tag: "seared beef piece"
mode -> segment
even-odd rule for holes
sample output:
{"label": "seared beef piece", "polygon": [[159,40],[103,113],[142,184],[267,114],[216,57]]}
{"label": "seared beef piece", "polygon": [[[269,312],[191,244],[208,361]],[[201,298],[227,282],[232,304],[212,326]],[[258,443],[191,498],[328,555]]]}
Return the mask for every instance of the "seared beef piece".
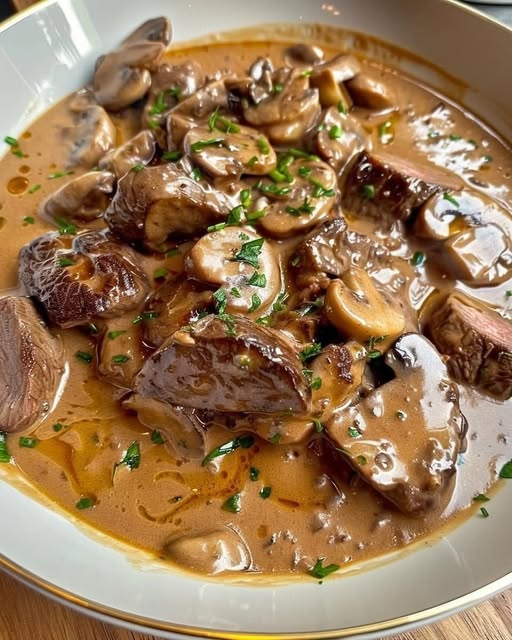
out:
{"label": "seared beef piece", "polygon": [[396,377],[373,391],[357,405],[346,408],[334,416],[326,425],[327,435],[346,460],[363,479],[405,513],[420,514],[436,507],[456,468],[457,455],[461,451],[467,427],[465,419],[460,410],[458,389],[450,379],[444,363],[430,342],[420,334],[403,334],[386,356],[386,362],[393,370]]}
{"label": "seared beef piece", "polygon": [[192,321],[197,320],[200,314],[213,311],[213,292],[204,288],[198,283],[190,279],[176,281],[168,281],[158,288],[148,301],[143,314],[144,334],[144,341],[154,347],[159,347],[178,330]]}
{"label": "seared beef piece", "polygon": [[0,355],[2,363],[0,370],[0,431],[13,432],[20,431],[33,426],[50,410],[61,379],[64,368],[62,347],[60,341],[52,336],[43,324],[30,299],[23,297],[5,297],[0,300]]}
{"label": "seared beef piece", "polygon": [[133,250],[119,243],[108,232],[89,232],[77,236],[61,235],[56,232],[51,232],[37,238],[21,249],[19,260],[19,276],[28,294],[35,297],[45,308],[51,322],[65,328],[85,324],[95,319],[115,317],[138,307],[143,301],[149,291],[149,283],[139,263],[139,258]]}
{"label": "seared beef piece", "polygon": [[349,170],[342,188],[342,207],[355,215],[381,220],[387,224],[397,220],[407,220],[413,211],[425,203],[430,196],[444,188],[446,191],[460,187],[460,180],[448,173],[432,165],[419,166],[417,162],[412,165],[402,159],[382,154],[378,155],[363,151],[357,158]]}
{"label": "seared beef piece", "polygon": [[108,320],[104,323],[104,330],[98,346],[98,371],[101,378],[118,387],[125,389],[131,389],[134,377],[142,367],[146,353],[142,343],[142,323],[133,323],[133,318],[121,317]]}
{"label": "seared beef piece", "polygon": [[452,376],[457,380],[477,387],[498,399],[503,400],[512,397],[512,323],[502,317],[494,311],[460,293],[452,293],[430,317],[426,326],[426,331],[438,349],[447,359],[447,365]]}
{"label": "seared beef piece", "polygon": [[227,412],[253,412],[270,413],[291,411],[303,413],[309,408],[311,392],[302,372],[303,365],[291,346],[283,336],[242,316],[216,316],[210,315],[198,321],[189,332],[179,330],[155,353],[147,360],[136,380],[135,390],[142,395],[187,407]]}
{"label": "seared beef piece", "polygon": [[145,245],[151,249],[159,250],[169,235],[191,235],[201,232],[205,232],[207,227],[224,219],[239,201],[213,188],[204,181],[198,182],[184,171],[179,165],[172,163],[147,168],[140,171],[130,171],[118,182],[118,189],[104,217],[111,230],[119,237],[128,242],[143,241]]}

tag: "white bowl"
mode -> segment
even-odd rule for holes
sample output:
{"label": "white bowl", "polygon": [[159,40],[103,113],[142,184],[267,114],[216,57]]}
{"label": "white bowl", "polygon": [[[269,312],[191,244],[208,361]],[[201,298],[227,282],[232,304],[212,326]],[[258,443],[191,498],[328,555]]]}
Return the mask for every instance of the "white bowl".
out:
{"label": "white bowl", "polygon": [[[213,638],[275,637],[286,638],[334,638],[351,636],[374,638],[420,625],[477,603],[512,584],[512,556],[510,549],[512,482],[493,497],[492,518],[485,519],[473,517],[454,530],[441,532],[439,539],[422,543],[392,562],[329,580],[320,586],[314,581],[258,585],[205,580],[180,573],[85,528],[11,477],[3,464],[0,470],[0,565],[26,582],[90,614],[172,638],[206,634]],[[186,40],[213,31],[271,22],[322,22],[372,34],[431,61],[433,67],[397,54],[392,62],[453,95],[490,122],[508,139],[512,138],[512,85],[501,71],[512,50],[512,31],[450,0],[340,0],[248,1],[240,0],[147,0],[137,3],[124,0],[56,0],[41,3],[0,28],[0,76],[3,82],[0,115],[4,132],[15,136],[48,106],[89,79],[96,55],[116,45],[128,32],[146,18],[164,14],[172,18],[175,40]]]}

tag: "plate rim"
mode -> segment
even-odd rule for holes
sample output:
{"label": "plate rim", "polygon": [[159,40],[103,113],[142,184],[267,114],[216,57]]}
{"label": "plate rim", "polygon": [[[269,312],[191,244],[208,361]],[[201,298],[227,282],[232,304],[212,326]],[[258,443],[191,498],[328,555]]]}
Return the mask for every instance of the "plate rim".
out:
{"label": "plate rim", "polygon": [[[211,638],[215,640],[247,640],[257,638],[261,640],[335,640],[339,638],[358,637],[372,637],[383,633],[387,636],[441,620],[485,601],[512,587],[512,571],[481,587],[438,605],[421,610],[414,613],[369,624],[324,631],[281,633],[230,631],[183,625],[138,615],[85,598],[59,586],[14,562],[0,552],[0,570],[35,591],[55,601],[90,617],[142,632],[165,633],[167,638]],[[437,0],[441,4],[450,5],[459,10],[474,16],[512,34],[512,27],[493,16],[487,14],[472,4],[464,3],[460,0]],[[0,35],[23,20],[55,4],[60,4],[61,0],[40,0],[40,1],[14,14],[0,23]]]}

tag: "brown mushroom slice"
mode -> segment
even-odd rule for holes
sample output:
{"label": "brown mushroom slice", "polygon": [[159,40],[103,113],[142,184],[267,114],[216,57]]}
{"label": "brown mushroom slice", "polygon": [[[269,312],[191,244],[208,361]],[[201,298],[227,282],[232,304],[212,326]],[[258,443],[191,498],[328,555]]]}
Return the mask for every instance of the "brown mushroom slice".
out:
{"label": "brown mushroom slice", "polygon": [[159,42],[166,46],[170,44],[172,33],[171,24],[167,18],[163,16],[160,16],[146,21],[138,27],[128,36],[122,41],[122,45],[132,44],[141,41]]}
{"label": "brown mushroom slice", "polygon": [[510,239],[501,228],[493,224],[488,224],[477,227],[473,227],[451,237],[445,241],[439,255],[442,263],[451,278],[461,280],[472,286],[495,286],[509,279],[511,274],[512,266],[512,244]]}
{"label": "brown mushroom slice", "polygon": [[512,322],[504,318],[495,311],[478,301],[459,292],[454,292],[447,297],[428,319],[425,327],[426,332],[445,359],[449,370],[455,380],[474,386],[502,401],[512,397]]}
{"label": "brown mushroom slice", "polygon": [[[296,144],[311,127],[320,113],[318,90],[309,88],[309,79],[299,72],[289,68],[277,70],[272,76],[273,86],[273,92],[256,103],[244,105],[243,110],[244,117],[249,124],[263,129],[273,143],[280,144]],[[274,87],[279,87],[278,92]]]}
{"label": "brown mushroom slice", "polygon": [[310,402],[310,390],[302,374],[302,363],[291,345],[281,335],[242,316],[216,316],[210,315],[196,322],[188,333],[181,331],[173,335],[157,352],[147,359],[136,381],[136,391],[144,396],[161,400],[180,406],[224,412],[282,413],[289,411],[303,414],[308,410]]}
{"label": "brown mushroom slice", "polygon": [[0,353],[2,360],[0,371],[0,431],[11,433],[33,428],[51,409],[57,395],[64,371],[64,362],[62,344],[57,338],[53,337],[43,323],[30,299],[23,297],[12,297],[8,296],[0,299]]}
{"label": "brown mushroom slice", "polygon": [[198,165],[212,176],[238,176],[242,174],[255,175],[262,175],[270,173],[276,167],[276,154],[265,136],[255,129],[234,123],[230,121],[225,132],[214,129],[213,131],[207,126],[197,126],[189,130],[183,141],[184,150],[192,159]]}
{"label": "brown mushroom slice", "polygon": [[366,350],[361,344],[352,341],[345,344],[330,344],[312,361],[311,368],[306,375],[311,382],[312,390],[312,405],[314,414],[318,416],[322,424],[332,417],[334,410],[338,410],[354,400],[357,390],[361,386],[366,362]]}
{"label": "brown mushroom slice", "polygon": [[115,145],[116,133],[115,128],[107,113],[101,106],[91,105],[76,111],[75,125],[61,128],[61,136],[68,153],[68,159],[67,166],[72,167],[80,166],[89,169],[95,166],[103,155]]}
{"label": "brown mushroom slice", "polygon": [[161,434],[165,443],[170,445],[172,454],[177,456],[181,459],[203,459],[205,454],[205,435],[203,423],[194,410],[172,405],[161,401],[136,394],[132,394],[122,402],[124,408],[135,411],[141,424],[153,430],[158,430]]}
{"label": "brown mushroom slice", "polygon": [[354,161],[345,177],[342,192],[342,207],[355,216],[368,217],[389,224],[396,220],[407,220],[413,211],[419,208],[434,194],[442,190],[446,191],[459,189],[461,185],[460,179],[452,173],[425,162],[419,163],[416,159],[414,165],[405,159],[382,153],[377,154],[364,151]]}
{"label": "brown mushroom slice", "polygon": [[49,218],[65,217],[73,220],[89,222],[102,216],[110,201],[110,197],[114,190],[115,176],[109,171],[95,171],[83,174],[71,180],[48,197],[41,206],[42,213]]}
{"label": "brown mushroom slice", "polygon": [[318,424],[311,416],[293,415],[288,413],[281,415],[269,415],[247,414],[234,415],[226,414],[223,421],[222,414],[217,414],[213,419],[215,423],[220,423],[229,428],[233,424],[235,425],[234,432],[250,432],[267,441],[278,445],[295,444],[307,441],[316,430]]}
{"label": "brown mushroom slice", "polygon": [[161,42],[141,39],[136,41],[129,40],[118,49],[98,59],[93,78],[93,89],[96,100],[99,104],[112,111],[118,111],[143,98],[151,87],[151,75],[150,71],[156,69],[165,51],[165,45]]}
{"label": "brown mushroom slice", "polygon": [[316,142],[319,154],[334,168],[337,173],[341,173],[355,157],[365,149],[371,149],[370,141],[363,128],[355,118],[341,114],[337,108],[331,107],[325,112],[317,135]]}
{"label": "brown mushroom slice", "polygon": [[398,339],[392,349],[386,356],[386,361],[397,377],[373,391],[357,405],[342,409],[326,425],[326,432],[335,447],[362,478],[406,514],[421,514],[438,506],[444,489],[448,487],[450,477],[455,473],[457,456],[461,450],[467,426],[465,419],[460,410],[458,389],[450,379],[444,363],[431,343],[420,334],[405,334]]}
{"label": "brown mushroom slice", "polygon": [[[259,219],[259,224],[266,234],[276,238],[285,238],[308,231],[319,223],[328,218],[336,199],[337,183],[336,175],[331,167],[324,162],[298,158],[288,168],[288,172],[293,178],[293,182],[289,184],[285,182],[275,185],[265,181],[258,183],[259,188],[266,194],[275,201],[266,208],[266,215]],[[279,194],[284,191],[283,195]]]}
{"label": "brown mushroom slice", "polygon": [[205,75],[201,65],[194,60],[187,60],[181,63],[171,65],[166,63],[162,64],[152,76],[152,83],[144,109],[143,122],[147,127],[151,127],[158,143],[162,149],[167,149],[167,132],[161,129],[166,127],[166,122],[169,111],[181,101],[196,93],[205,83]]}
{"label": "brown mushroom slice", "polygon": [[[232,226],[206,234],[195,243],[185,261],[185,266],[190,276],[208,284],[224,288],[223,309],[229,313],[249,313],[254,310],[260,316],[275,299],[281,290],[281,275],[277,256],[273,247],[249,227],[236,227]],[[249,250],[254,246],[254,251]]]}
{"label": "brown mushroom slice", "polygon": [[489,223],[493,223],[503,228],[508,234],[512,236],[512,223],[510,214],[506,209],[484,194],[467,189],[434,194],[420,209],[414,221],[413,230],[416,235],[422,238],[436,240],[445,240],[454,235],[471,227]]}
{"label": "brown mushroom slice", "polygon": [[314,79],[322,75],[324,71],[330,71],[332,72],[337,83],[343,83],[352,79],[361,73],[362,69],[362,66],[359,60],[352,54],[339,54],[320,65],[316,66],[312,71],[311,78]]}
{"label": "brown mushroom slice", "polygon": [[327,108],[334,107],[338,110],[348,112],[352,106],[352,100],[350,95],[343,84],[337,80],[335,71],[330,69],[322,69],[324,70],[312,74],[310,80],[312,86],[318,89],[319,93],[319,100],[322,107]]}
{"label": "brown mushroom slice", "polygon": [[284,52],[283,56],[285,61],[288,66],[309,67],[317,65],[322,63],[324,58],[324,52],[320,47],[308,44],[298,43],[287,48]]}
{"label": "brown mushroom slice", "polygon": [[37,238],[21,249],[19,260],[19,277],[28,294],[36,298],[44,307],[51,322],[65,328],[88,323],[94,319],[114,317],[138,307],[147,295],[149,284],[140,264],[139,257],[132,249],[121,244],[106,232],[87,232],[75,237],[51,232]]}
{"label": "brown mushroom slice", "polygon": [[[211,114],[218,108],[228,111],[228,92],[226,88],[225,79],[208,83],[190,96],[178,103],[169,113],[167,119],[168,146],[169,150],[174,150],[181,146],[183,139],[188,131],[203,121],[206,122]],[[214,137],[209,134],[208,138]]]}
{"label": "brown mushroom slice", "polygon": [[205,291],[200,284],[191,279],[180,279],[176,281],[168,281],[158,288],[148,301],[141,317],[144,331],[144,341],[154,347],[159,347],[171,336],[182,327],[197,320],[202,316],[213,311],[213,292],[209,290]]}
{"label": "brown mushroom slice", "polygon": [[98,349],[98,371],[101,378],[114,385],[126,389],[131,389],[135,376],[143,365],[145,355],[142,343],[142,331],[139,323],[133,324],[132,319],[120,318],[106,320]]}
{"label": "brown mushroom slice", "polygon": [[140,168],[149,164],[155,155],[156,145],[154,136],[150,131],[144,130],[129,140],[109,152],[102,158],[98,164],[99,168],[113,172],[118,180],[134,167]]}
{"label": "brown mushroom slice", "polygon": [[346,81],[346,86],[356,106],[380,112],[394,110],[398,108],[398,101],[394,90],[385,80],[386,73],[384,70],[372,69],[366,69]]}
{"label": "brown mushroom slice", "polygon": [[163,549],[163,554],[175,563],[191,571],[203,575],[218,575],[234,571],[238,572],[250,570],[252,560],[250,552],[242,537],[233,529],[229,527],[220,527],[215,529],[210,529],[180,536],[168,542]]}
{"label": "brown mushroom slice", "polygon": [[204,181],[198,182],[188,174],[177,164],[169,164],[147,167],[139,171],[130,171],[119,181],[117,191],[104,217],[111,230],[122,239],[129,242],[142,241],[148,247],[158,251],[171,235],[191,235],[205,231],[207,227],[225,219],[233,207],[239,203],[237,197],[228,195],[212,187]]}
{"label": "brown mushroom slice", "polygon": [[341,279],[332,281],[327,289],[325,299],[325,312],[330,322],[344,335],[362,342],[367,342],[373,337],[385,336],[392,339],[402,333],[405,327],[405,318],[399,307],[381,293],[371,278],[364,270],[357,267],[351,267],[341,275]]}

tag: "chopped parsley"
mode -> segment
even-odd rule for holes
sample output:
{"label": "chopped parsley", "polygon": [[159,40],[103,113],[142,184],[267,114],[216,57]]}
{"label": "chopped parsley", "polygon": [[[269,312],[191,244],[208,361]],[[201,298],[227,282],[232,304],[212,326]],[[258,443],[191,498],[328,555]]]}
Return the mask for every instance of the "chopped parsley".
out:
{"label": "chopped parsley", "polygon": [[418,251],[413,254],[413,255],[410,261],[413,266],[421,266],[425,261],[426,257],[424,252]]}
{"label": "chopped parsley", "polygon": [[354,425],[350,426],[349,426],[347,430],[348,434],[351,438],[358,438],[362,435],[359,429],[359,428]]}
{"label": "chopped parsley", "polygon": [[264,273],[258,273],[256,270],[252,275],[248,281],[248,284],[251,285],[258,287],[264,287],[267,285],[267,281],[266,276]]}
{"label": "chopped parsley", "polygon": [[223,503],[222,508],[227,511],[234,513],[239,513],[241,510],[241,495],[238,493],[230,497]]}
{"label": "chopped parsley", "polygon": [[258,258],[261,252],[264,241],[263,237],[243,243],[240,251],[231,259],[234,261],[244,262],[258,269],[259,263]]}
{"label": "chopped parsley", "polygon": [[151,440],[153,444],[160,445],[164,444],[164,439],[161,433],[158,429],[154,429],[151,433]]}
{"label": "chopped parsley", "polygon": [[338,112],[342,114],[347,114],[347,108],[344,102],[340,100],[337,105]]}
{"label": "chopped parsley", "polygon": [[126,330],[118,330],[114,331],[111,331],[107,333],[107,337],[111,340],[113,340],[127,332]]}
{"label": "chopped parsley", "polygon": [[499,475],[500,478],[505,479],[512,479],[512,460],[511,460],[504,464],[504,465],[501,469]]}
{"label": "chopped parsley", "polygon": [[57,433],[64,429],[66,426],[65,424],[58,422],[56,423],[54,423],[52,427],[53,431]]}
{"label": "chopped parsley", "polygon": [[30,194],[34,194],[35,193],[39,190],[41,189],[41,184],[35,184],[29,188],[27,192]]}
{"label": "chopped parsley", "polygon": [[260,472],[258,468],[251,466],[249,470],[249,477],[251,481],[257,481],[259,477]]}
{"label": "chopped parsley", "polygon": [[23,219],[24,226],[25,225],[30,224],[34,224],[35,222],[35,221],[34,217],[30,216],[25,216]]}
{"label": "chopped parsley", "polygon": [[249,314],[250,313],[256,310],[260,307],[262,302],[260,297],[256,294],[253,294],[251,298],[251,304],[248,310]]}
{"label": "chopped parsley", "polygon": [[83,510],[94,507],[96,502],[92,499],[88,497],[81,497],[76,503],[75,507],[79,510]]}
{"label": "chopped parsley", "polygon": [[264,486],[260,491],[259,494],[262,499],[268,499],[270,496],[272,492],[272,488],[268,486]]}
{"label": "chopped parsley", "polygon": [[159,314],[155,311],[149,311],[138,315],[132,320],[132,324],[138,324],[142,322],[143,321],[149,321],[153,320],[157,318]]}
{"label": "chopped parsley", "polygon": [[382,355],[381,350],[375,349],[375,345],[380,343],[385,340],[389,336],[377,336],[379,337],[372,336],[368,342],[368,348],[367,359],[374,359],[379,357]]}
{"label": "chopped parsley", "polygon": [[231,453],[240,448],[245,449],[252,447],[255,441],[253,436],[249,435],[244,436],[240,436],[217,447],[208,453],[201,463],[203,467],[205,466],[214,459]]}
{"label": "chopped parsley", "polygon": [[191,173],[191,177],[197,182],[201,180],[203,176],[201,170],[197,167],[193,169]]}
{"label": "chopped parsley", "polygon": [[241,293],[237,287],[233,287],[232,289],[231,287],[230,293],[234,298],[238,298],[238,299],[242,297],[241,294]]}
{"label": "chopped parsley", "polygon": [[244,211],[244,205],[238,205],[232,209],[228,215],[227,222],[226,220],[227,225],[237,225],[241,223],[241,218]]}
{"label": "chopped parsley", "polygon": [[169,272],[167,268],[163,267],[162,267],[155,270],[153,275],[154,279],[158,279],[165,278],[168,274]]}
{"label": "chopped parsley", "polygon": [[72,259],[64,257],[60,257],[57,261],[59,267],[65,267],[74,265],[75,263]]}
{"label": "chopped parsley", "polygon": [[365,199],[370,200],[374,199],[376,195],[376,190],[374,185],[372,184],[366,184],[361,187],[361,191],[362,195]]}
{"label": "chopped parsley", "polygon": [[226,290],[221,288],[214,292],[213,297],[215,301],[216,313],[220,314],[224,314],[226,309],[227,301],[227,294]]}
{"label": "chopped parsley", "polygon": [[72,222],[65,218],[61,217],[55,217],[54,222],[57,226],[60,234],[76,235],[77,231],[76,226]]}
{"label": "chopped parsley", "polygon": [[279,294],[276,300],[273,304],[272,307],[272,311],[276,313],[284,310],[287,308],[285,302],[286,302],[288,298],[288,294],[286,292],[282,292],[284,293]]}
{"label": "chopped parsley", "polygon": [[136,440],[130,444],[124,456],[120,462],[116,463],[115,468],[122,465],[125,465],[131,470],[139,468],[141,459],[140,448],[139,444]]}
{"label": "chopped parsley", "polygon": [[166,251],[165,254],[166,258],[169,258],[174,257],[178,255],[180,255],[180,251],[178,248],[174,248]]}
{"label": "chopped parsley", "polygon": [[286,212],[293,216],[298,217],[304,214],[311,214],[314,210],[314,206],[311,205],[307,197],[305,197],[303,203],[298,207],[287,206],[285,209]]}
{"label": "chopped parsley", "polygon": [[473,501],[478,502],[485,502],[483,503],[490,501],[490,499],[486,496],[483,494],[479,494],[473,497]]}
{"label": "chopped parsley", "polygon": [[340,566],[334,563],[324,566],[323,563],[326,558],[318,558],[313,568],[308,571],[308,574],[317,579],[322,580],[331,574],[339,570]]}
{"label": "chopped parsley", "polygon": [[319,343],[314,343],[307,347],[303,350],[299,352],[299,357],[303,363],[321,353],[323,346]]}

